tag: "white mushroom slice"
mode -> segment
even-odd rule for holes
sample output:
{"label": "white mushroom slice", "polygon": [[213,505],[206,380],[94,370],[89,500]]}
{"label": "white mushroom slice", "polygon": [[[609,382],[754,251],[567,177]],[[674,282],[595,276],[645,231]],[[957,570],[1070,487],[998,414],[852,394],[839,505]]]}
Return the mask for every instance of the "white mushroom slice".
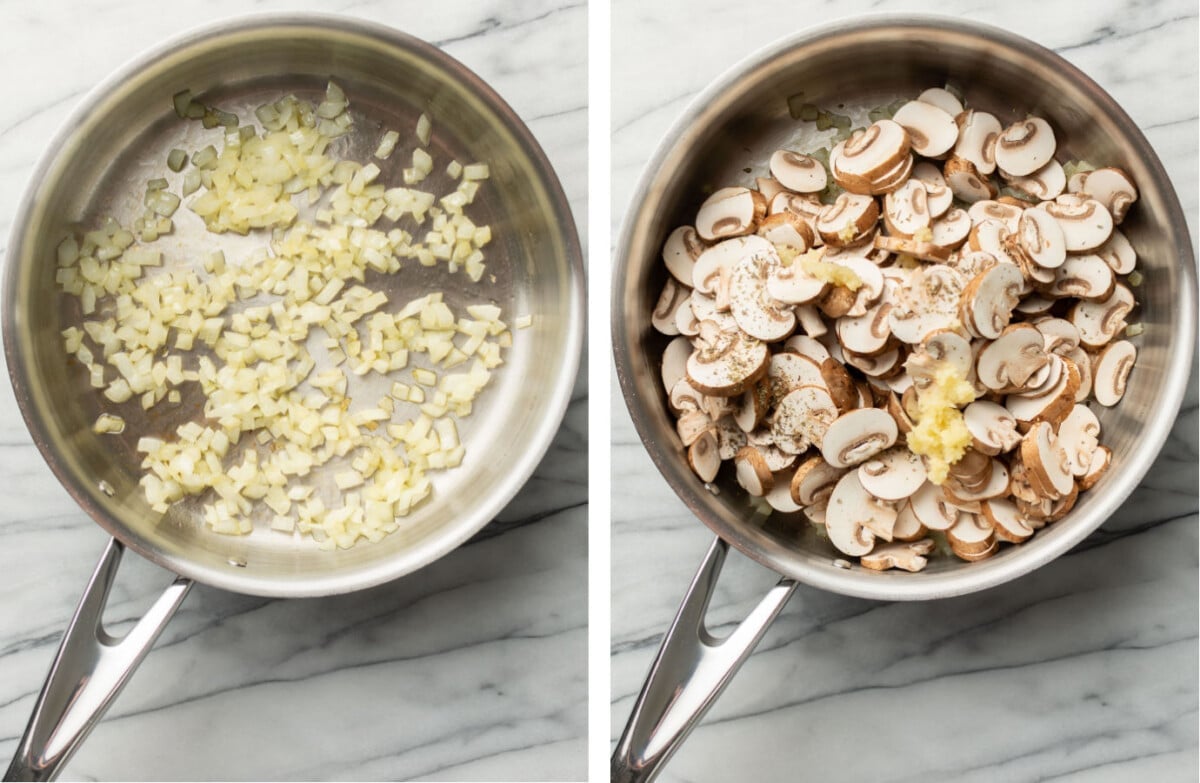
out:
{"label": "white mushroom slice", "polygon": [[982,502],[981,509],[984,517],[992,527],[995,535],[999,538],[1012,543],[1020,543],[1031,537],[1034,531],[1025,517],[1011,500],[1004,498],[992,498]]}
{"label": "white mushroom slice", "polygon": [[843,316],[836,321],[836,332],[844,349],[858,355],[872,356],[886,351],[891,335],[889,324],[889,317],[892,306],[886,302],[881,302],[860,316]]}
{"label": "white mushroom slice", "polygon": [[766,283],[767,295],[780,302],[790,304],[807,304],[820,298],[827,290],[829,285],[826,281],[813,277],[803,270],[800,264],[794,263],[787,266],[780,265],[771,267]]}
{"label": "white mushroom slice", "polygon": [[1015,309],[1018,312],[1028,315],[1041,315],[1046,313],[1053,308],[1056,300],[1043,297],[1037,294],[1032,293],[1025,296]]}
{"label": "white mushroom slice", "polygon": [[816,307],[812,305],[801,305],[796,308],[797,319],[803,333],[815,338],[825,336],[829,330],[827,325]]}
{"label": "white mushroom slice", "polygon": [[675,312],[674,323],[675,327],[679,334],[689,337],[698,336],[700,319],[695,316],[692,307],[692,298],[690,294],[680,303]]}
{"label": "white mushroom slice", "polygon": [[902,105],[893,116],[893,120],[904,128],[908,133],[913,151],[925,157],[938,158],[951,150],[958,140],[959,130],[954,118],[957,113],[951,115],[934,104],[918,100]]}
{"label": "white mushroom slice", "polygon": [[772,405],[778,405],[783,398],[793,391],[803,386],[815,386],[828,389],[819,363],[807,356],[787,351],[772,354],[769,360],[765,382],[768,392],[768,399]]}
{"label": "white mushroom slice", "polygon": [[875,235],[874,246],[889,252],[907,255],[935,263],[941,263],[947,261],[950,256],[950,251],[947,247],[934,242],[896,236]]}
{"label": "white mushroom slice", "polygon": [[1083,299],[1099,301],[1108,298],[1113,292],[1116,282],[1116,278],[1111,267],[1097,254],[1072,255],[1059,267],[1055,271],[1054,281],[1042,290],[1045,295],[1054,298],[1077,297]]}
{"label": "white mushroom slice", "polygon": [[1043,336],[1045,347],[1047,352],[1064,354],[1068,351],[1080,347],[1080,336],[1079,331],[1071,321],[1065,319],[1052,317],[1046,317],[1037,320],[1033,324]]}
{"label": "white mushroom slice", "polygon": [[790,482],[790,492],[793,500],[801,506],[810,506],[828,500],[837,481],[846,472],[828,465],[821,456],[815,455],[808,458],[798,466]]}
{"label": "white mushroom slice", "polygon": [[936,219],[945,215],[953,207],[953,194],[948,185],[914,179],[912,181],[921,182],[926,191],[926,201],[931,219]]}
{"label": "white mushroom slice", "polygon": [[913,495],[910,500],[913,512],[921,523],[928,529],[943,531],[955,525],[959,518],[959,512],[947,500],[940,486],[925,482]]}
{"label": "white mushroom slice", "polygon": [[686,362],[686,374],[692,385],[706,395],[721,396],[738,396],[764,374],[767,368],[768,350],[765,343],[742,334],[736,330],[723,330],[713,321],[705,321],[701,323],[700,333],[695,339],[695,349]]}
{"label": "white mushroom slice", "polygon": [[828,245],[839,247],[860,243],[874,232],[879,215],[879,206],[875,199],[869,196],[847,192],[839,195],[833,204],[826,207],[814,226],[824,242]]}
{"label": "white mushroom slice", "polygon": [[713,423],[708,414],[698,410],[691,410],[682,414],[676,422],[676,431],[684,447],[690,446],[707,432],[714,429]]}
{"label": "white mushroom slice", "polygon": [[907,238],[913,237],[917,232],[930,227],[931,217],[928,202],[928,192],[924,184],[917,180],[910,179],[901,186],[884,197],[883,219],[889,233]]}
{"label": "white mushroom slice", "polygon": [[798,459],[798,455],[786,453],[773,444],[757,446],[768,468],[773,474],[777,474],[781,471],[793,467]]}
{"label": "white mushroom slice", "polygon": [[762,195],[747,188],[738,186],[719,189],[707,198],[698,211],[695,224],[696,230],[701,238],[710,242],[722,239],[750,234],[755,230],[757,223],[766,213],[766,203]]}
{"label": "white mushroom slice", "polygon": [[949,187],[939,167],[930,161],[923,161],[914,164],[911,174],[912,178],[917,179],[929,185],[940,187]]}
{"label": "white mushroom slice", "polygon": [[981,453],[991,456],[1010,451],[1020,443],[1021,436],[1017,429],[1017,420],[1004,406],[985,400],[978,400],[967,405],[963,412],[965,424],[972,437],[972,448]]}
{"label": "white mushroom slice", "polygon": [[914,162],[914,157],[910,154],[903,157],[901,161],[888,173],[873,182],[870,191],[872,195],[882,195],[897,189],[909,179]]}
{"label": "white mushroom slice", "polygon": [[672,388],[669,394],[669,405],[674,413],[681,414],[687,411],[700,411],[705,397],[689,383],[686,378],[680,378]]}
{"label": "white mushroom slice", "polygon": [[770,157],[769,168],[772,176],[787,189],[800,193],[817,193],[825,189],[827,182],[826,172],[822,164],[811,156],[786,150],[778,150]]}
{"label": "white mushroom slice", "polygon": [[1078,329],[1081,343],[1090,348],[1097,348],[1106,345],[1127,325],[1125,318],[1136,304],[1132,292],[1125,286],[1118,283],[1109,297],[1102,301],[1081,301],[1072,308],[1069,314],[1069,320]]}
{"label": "white mushroom slice", "polygon": [[960,326],[958,306],[966,284],[963,278],[954,268],[943,265],[929,265],[915,270],[910,277],[908,286],[899,290],[896,304],[889,313],[889,328],[898,339],[908,344],[919,344],[931,333],[943,330],[957,330]]}
{"label": "white mushroom slice", "polygon": [[968,213],[962,209],[952,208],[940,218],[933,221],[931,225],[932,236],[930,241],[941,248],[953,249],[960,247],[966,240],[970,232],[972,224]]}
{"label": "white mushroom slice", "polygon": [[870,379],[884,379],[890,384],[896,374],[900,370],[903,356],[898,347],[876,355],[863,355],[847,351],[844,356],[846,364],[859,370]]}
{"label": "white mushroom slice", "polygon": [[740,396],[732,414],[733,420],[743,432],[750,432],[756,429],[766,418],[771,400],[769,383],[760,381]]}
{"label": "white mushroom slice", "polygon": [[926,536],[928,529],[922,524],[913,511],[910,502],[904,501],[900,506],[895,524],[892,531],[893,539],[899,542],[913,542]]}
{"label": "white mushroom slice", "polygon": [[1012,190],[1033,199],[1042,200],[1051,200],[1063,193],[1066,186],[1066,178],[1062,165],[1055,160],[1051,160],[1035,172],[1025,176],[1013,176],[1005,177],[1005,181]]}
{"label": "white mushroom slice", "polygon": [[831,358],[828,350],[821,342],[806,334],[797,334],[789,338],[784,344],[784,350],[798,353],[811,359],[819,364]]}
{"label": "white mushroom slice", "polygon": [[973,203],[980,200],[994,198],[998,192],[994,185],[987,179],[986,175],[981,174],[970,161],[952,155],[946,162],[943,169],[943,174],[955,197],[964,202]]}
{"label": "white mushroom slice", "polygon": [[830,167],[835,180],[848,192],[868,195],[872,193],[874,184],[891,173],[909,157],[910,141],[909,135],[902,126],[892,120],[880,119],[864,130],[857,131],[830,153]]}
{"label": "white mushroom slice", "polygon": [[769,423],[765,423],[755,430],[746,434],[747,444],[763,448],[775,445],[775,437],[770,427]]}
{"label": "white mushroom slice", "polygon": [[1066,259],[1066,238],[1058,221],[1047,212],[1039,209],[1030,209],[1024,211],[1020,218],[1016,235],[1017,242],[1023,254],[1039,266],[1046,269],[1054,269],[1062,266]]}
{"label": "white mushroom slice", "polygon": [[775,179],[770,177],[758,177],[756,180],[756,189],[763,197],[768,206],[768,214],[770,214],[770,206],[774,198],[781,193],[787,192],[783,185]]}
{"label": "white mushroom slice", "polygon": [[992,339],[998,338],[1009,322],[1015,305],[1019,302],[1023,278],[1018,268],[1008,264],[997,264],[978,275],[963,289],[961,311],[962,321],[967,330],[976,336]]}
{"label": "white mushroom slice", "polygon": [[934,549],[934,543],[930,538],[921,540],[911,540],[907,543],[891,543],[879,544],[868,554],[861,557],[860,562],[863,567],[881,571],[895,568],[914,573],[923,570],[928,562],[926,556]]}
{"label": "white mushroom slice", "polygon": [[1089,467],[1087,473],[1078,480],[1078,486],[1080,490],[1087,490],[1091,488],[1107,470],[1111,463],[1112,458],[1112,454],[1111,450],[1104,446],[1099,446]]}
{"label": "white mushroom slice", "polygon": [[1111,214],[1114,222],[1118,224],[1122,222],[1129,208],[1138,198],[1137,190],[1131,178],[1121,169],[1114,167],[1107,167],[1087,172],[1081,183],[1081,193],[1099,201]]}
{"label": "white mushroom slice", "polygon": [[874,408],[852,410],[840,416],[829,425],[820,445],[822,455],[831,466],[844,468],[859,464],[893,445],[898,437],[898,429],[895,421],[886,411]]}
{"label": "white mushroom slice", "polygon": [[974,561],[986,558],[994,554],[998,547],[991,524],[985,519],[976,514],[963,513],[952,527],[946,530],[946,538],[954,554],[963,560]]}
{"label": "white mushroom slice", "polygon": [[1080,382],[1074,398],[1077,403],[1087,400],[1091,395],[1093,384],[1092,362],[1090,357],[1082,347],[1076,347],[1061,354],[1077,367],[1080,377]]}
{"label": "white mushroom slice", "polygon": [[666,282],[651,316],[652,326],[658,331],[669,336],[678,335],[680,331],[676,323],[677,312],[682,305],[686,303],[691,291],[678,283],[674,277],[668,277]]}
{"label": "white mushroom slice", "polygon": [[979,351],[976,367],[977,377],[984,386],[994,391],[1023,390],[1030,377],[1048,363],[1049,358],[1046,352],[1042,334],[1032,325],[1022,323],[1009,325],[998,338],[987,344]]}
{"label": "white mushroom slice", "polygon": [[734,460],[736,480],[750,495],[760,497],[770,492],[773,487],[773,476],[762,456],[754,446],[745,446],[735,456]]}
{"label": "white mushroom slice", "polygon": [[889,530],[894,527],[897,510],[873,497],[862,486],[855,471],[851,471],[842,476],[837,483],[829,500],[826,518],[826,528],[830,541],[839,551],[851,556],[861,556],[869,553],[874,548],[876,535],[873,530]]}
{"label": "white mushroom slice", "polygon": [[1003,130],[996,140],[994,157],[997,167],[1010,177],[1030,175],[1050,162],[1054,157],[1056,146],[1054,133],[1050,125],[1043,118],[1031,117],[1014,123]]}
{"label": "white mushroom slice", "polygon": [[722,271],[728,276],[741,259],[757,255],[773,261],[776,266],[779,260],[778,254],[774,246],[764,238],[756,236],[747,236],[725,240],[708,248],[701,253],[693,266],[693,276],[691,282],[694,289],[704,295],[715,296]]}
{"label": "white mushroom slice", "polygon": [[693,351],[691,343],[686,337],[676,337],[668,345],[664,352],[661,373],[665,391],[669,393],[679,381],[685,378],[687,361]]}
{"label": "white mushroom slice", "polygon": [[732,416],[736,408],[736,399],[733,398],[704,395],[701,399],[701,405],[700,409],[707,413],[713,421],[717,421],[727,416]]}
{"label": "white mushroom slice", "polygon": [[741,448],[747,444],[747,436],[733,420],[732,417],[727,416],[716,422],[715,426],[718,443],[718,452],[721,460],[731,460]]}
{"label": "white mushroom slice", "polygon": [[1042,421],[1033,425],[1022,441],[1020,448],[1021,461],[1029,471],[1029,478],[1033,486],[1041,495],[1057,499],[1069,494],[1074,484],[1074,479],[1066,452],[1058,442],[1053,426],[1048,422]]}
{"label": "white mushroom slice", "polygon": [[804,219],[791,212],[786,211],[766,216],[760,223],[757,234],[778,247],[783,246],[791,247],[798,253],[805,253],[813,244],[814,234],[811,225]]}
{"label": "white mushroom slice", "polygon": [[1080,381],[1080,374],[1075,364],[1054,354],[1047,365],[1052,381],[1049,381],[1047,387],[1037,388],[1025,393],[1011,394],[1005,399],[1004,405],[1022,425],[1028,425],[1043,421],[1057,423],[1070,412]]}
{"label": "white mushroom slice", "polygon": [[971,250],[989,253],[998,262],[1016,264],[1017,260],[1010,255],[1007,245],[1012,235],[1001,221],[988,219],[972,226],[967,245]]}
{"label": "white mushroom slice", "polygon": [[[781,192],[772,198],[768,210],[769,214],[791,213],[813,226],[825,206],[816,196],[798,194],[787,192]],[[821,241],[818,235],[814,239],[814,243],[819,245]]]}
{"label": "white mushroom slice", "polygon": [[1129,374],[1136,360],[1136,348],[1130,341],[1121,340],[1108,345],[1099,355],[1093,364],[1094,384],[1093,392],[1097,403],[1107,407],[1115,406],[1124,395]]}
{"label": "white mushroom slice", "polygon": [[700,322],[707,320],[716,320],[725,317],[726,314],[720,313],[717,309],[715,297],[693,290],[689,298],[689,304],[695,319]]}
{"label": "white mushroom slice", "polygon": [[839,411],[825,388],[814,386],[805,386],[791,392],[779,401],[770,420],[770,429],[776,445],[786,453],[800,454],[812,445],[822,443],[829,427],[837,417]]}
{"label": "white mushroom slice", "polygon": [[1000,222],[1008,233],[1017,232],[1022,213],[1026,212],[1023,208],[991,199],[985,199],[969,205],[968,213],[974,226],[989,220]]}
{"label": "white mushroom slice", "polygon": [[996,141],[1002,131],[1002,127],[998,119],[989,113],[973,110],[967,110],[954,116],[959,127],[959,136],[954,148],[953,155],[968,162],[974,167],[976,174],[986,176],[992,174],[996,167],[994,154]]}
{"label": "white mushroom slice", "polygon": [[773,477],[772,488],[765,496],[765,500],[771,508],[782,513],[794,513],[800,511],[802,507],[792,499],[788,477],[782,473],[776,473]]}
{"label": "white mushroom slice", "polygon": [[920,456],[913,454],[905,445],[898,445],[889,448],[864,462],[858,467],[859,479],[866,490],[873,496],[882,500],[898,501],[910,498],[926,481],[926,471]]}
{"label": "white mushroom slice", "polygon": [[958,504],[961,510],[963,504],[975,503],[1007,494],[1010,478],[1007,468],[997,460],[988,460],[987,480],[974,487],[968,487],[964,482],[953,479],[947,481],[943,488],[946,497],[952,502]]}
{"label": "white mushroom slice", "polygon": [[994,254],[981,250],[973,250],[968,247],[962,247],[951,258],[951,265],[967,280],[972,279],[982,272],[1000,262]]}
{"label": "white mushroom slice", "polygon": [[702,252],[706,249],[706,245],[692,226],[680,226],[671,233],[664,244],[662,256],[665,265],[671,275],[678,281],[689,287],[693,285],[692,268]]}
{"label": "white mushroom slice", "polygon": [[[913,383],[910,375],[906,371],[892,376],[889,376],[883,379],[889,391],[898,394],[903,395],[913,388]],[[912,410],[910,407],[910,416]]]}
{"label": "white mushroom slice", "polygon": [[962,335],[949,331],[942,331],[928,335],[916,350],[910,354],[905,364],[905,368],[912,379],[915,387],[919,390],[924,390],[934,382],[937,371],[944,365],[950,365],[959,377],[969,377],[975,357],[970,344]]}
{"label": "white mushroom slice", "polygon": [[936,106],[951,117],[955,117],[963,111],[963,107],[960,101],[954,94],[943,88],[930,88],[925,90],[918,96],[917,100]]}
{"label": "white mushroom slice", "polygon": [[1066,454],[1071,473],[1077,478],[1086,474],[1099,446],[1100,424],[1095,414],[1085,405],[1076,404],[1070,413],[1058,427],[1058,439]]}
{"label": "white mushroom slice", "polygon": [[[880,266],[890,259],[890,253],[885,250],[877,249],[872,242],[865,241],[859,244],[845,247],[827,247],[822,260],[834,263],[843,264],[851,259],[868,261],[876,266]],[[870,233],[872,240],[879,237],[878,231]]]}
{"label": "white mushroom slice", "polygon": [[1073,205],[1057,202],[1046,202],[1038,206],[1037,210],[1044,210],[1054,217],[1062,230],[1068,252],[1076,253],[1093,250],[1104,244],[1109,238],[1113,230],[1113,220],[1111,215],[1099,201],[1089,199],[1078,205]]}
{"label": "white mushroom slice", "polygon": [[1102,258],[1112,269],[1117,274],[1128,274],[1134,271],[1136,263],[1136,254],[1130,242],[1121,231],[1114,229],[1108,240],[1095,250],[1095,254]]}
{"label": "white mushroom slice", "polygon": [[688,447],[687,457],[689,465],[695,474],[706,483],[713,482],[720,468],[721,460],[718,451],[718,444],[716,435],[712,430],[708,430]]}
{"label": "white mushroom slice", "polygon": [[754,255],[742,259],[734,266],[730,279],[730,312],[740,328],[750,336],[766,342],[774,342],[784,339],[793,332],[796,324],[795,315],[791,308],[774,300],[767,292],[767,279],[772,267],[768,258],[762,255]]}

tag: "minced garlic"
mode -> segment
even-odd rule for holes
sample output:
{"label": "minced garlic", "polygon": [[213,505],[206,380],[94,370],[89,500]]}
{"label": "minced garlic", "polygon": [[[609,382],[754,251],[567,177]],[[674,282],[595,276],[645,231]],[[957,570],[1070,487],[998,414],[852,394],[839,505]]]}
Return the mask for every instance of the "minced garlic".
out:
{"label": "minced garlic", "polygon": [[796,259],[803,271],[811,277],[839,286],[844,287],[851,291],[857,291],[863,284],[861,278],[850,268],[822,259],[826,248],[820,247],[809,251]]}
{"label": "minced garlic", "polygon": [[959,407],[976,400],[975,388],[953,365],[941,361],[933,375],[933,383],[918,392],[917,401],[918,410],[914,428],[907,436],[908,447],[912,452],[925,458],[928,478],[934,484],[942,484],[948,476],[949,467],[963,457],[972,440]]}
{"label": "minced garlic", "polygon": [[921,242],[932,242],[933,234],[931,227],[926,226],[917,230],[913,236],[914,240]]}
{"label": "minced garlic", "polygon": [[854,240],[858,236],[859,232],[856,226],[852,222],[849,222],[837,233],[842,242],[848,244]]}

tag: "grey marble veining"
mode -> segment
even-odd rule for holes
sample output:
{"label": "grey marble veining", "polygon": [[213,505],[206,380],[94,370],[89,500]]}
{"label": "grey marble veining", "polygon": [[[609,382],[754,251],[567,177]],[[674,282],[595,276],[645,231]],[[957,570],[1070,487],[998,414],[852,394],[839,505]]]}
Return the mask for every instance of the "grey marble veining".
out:
{"label": "grey marble veining", "polygon": [[[1196,781],[1197,771],[1197,380],[1195,374],[1169,442],[1140,488],[1108,523],[1064,558],[1007,586],[947,601],[891,604],[858,600],[802,586],[709,715],[659,778],[670,783],[743,780],[902,781]],[[962,0],[938,2],[767,2],[753,5],[617,0],[613,12],[613,232],[617,230],[645,162],[690,98],[743,56],[795,29],[860,13],[915,12],[951,14],[1008,28],[1060,52],[1110,91],[1140,125],[1171,173],[1195,239],[1197,227],[1197,8],[1191,1],[981,4]],[[658,475],[638,439],[618,392],[613,395],[612,683],[611,735],[618,736],[665,629],[712,538]],[[733,629],[778,577],[735,553],[730,555],[708,617],[715,634]]]}
{"label": "grey marble veining", "polygon": [[[417,574],[368,591],[333,598],[278,601],[196,587],[109,714],[65,770],[64,779],[303,779],[578,780],[586,776],[586,662],[587,382],[581,372],[563,427],[532,481],[476,540]],[[136,53],[192,26],[251,11],[306,10],[340,13],[381,22],[434,42],[486,79],[527,122],[557,169],[582,233],[586,211],[586,10],[583,4],[556,0],[525,2],[276,2],[108,0],[82,4],[59,1],[0,5],[0,66],[9,77],[0,119],[0,231],[6,236],[27,177],[59,124],[85,91]],[[0,758],[11,755],[69,616],[107,539],[58,485],[30,441],[6,381],[0,384],[0,533],[6,561],[0,588]],[[131,624],[170,580],[170,575],[130,554],[125,558],[106,619],[117,632]]]}

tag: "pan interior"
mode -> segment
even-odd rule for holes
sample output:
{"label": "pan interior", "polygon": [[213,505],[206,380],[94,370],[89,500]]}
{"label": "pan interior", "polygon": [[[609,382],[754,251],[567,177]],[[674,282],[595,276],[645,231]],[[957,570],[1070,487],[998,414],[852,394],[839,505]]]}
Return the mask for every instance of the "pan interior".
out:
{"label": "pan interior", "polygon": [[[1135,125],[1100,88],[1046,50],[1000,31],[933,19],[886,19],[828,29],[787,41],[739,65],[702,95],[668,134],[634,197],[619,250],[614,301],[614,333],[619,375],[634,422],[656,465],[690,508],[716,532],[750,556],[786,575],[847,594],[886,599],[932,598],[980,589],[1008,580],[1059,555],[1104,521],[1136,486],[1165,438],[1186,382],[1195,329],[1195,264],[1179,205],[1161,164]],[[778,148],[804,149],[812,134],[789,114],[789,101],[811,103],[835,113],[858,114],[948,83],[962,90],[967,105],[995,113],[1004,124],[1034,113],[1049,120],[1060,143],[1056,158],[1120,166],[1132,174],[1141,195],[1120,228],[1136,248],[1145,283],[1134,291],[1140,306],[1129,320],[1145,324],[1145,333],[1133,339],[1140,353],[1123,402],[1111,410],[1094,405],[1102,425],[1102,441],[1115,452],[1111,470],[1080,500],[1072,514],[1019,546],[1007,546],[987,561],[967,565],[953,557],[937,557],[919,574],[838,568],[833,562],[842,556],[798,514],[754,514],[728,463],[723,467],[715,494],[707,492],[689,470],[674,430],[660,378],[661,356],[668,339],[654,331],[648,318],[667,275],[659,256],[664,238],[677,226],[691,223],[705,195],[728,184],[755,187],[755,177],[768,176],[767,159]]]}
{"label": "pan interior", "polygon": [[[35,440],[66,487],[98,522],[137,551],[167,567],[216,586],[265,595],[311,595],[357,589],[405,574],[452,549],[487,523],[525,482],[558,427],[574,375],[581,331],[579,253],[574,227],[557,181],[536,144],[510,109],[468,70],[430,46],[402,35],[342,19],[257,20],[201,32],[142,60],[95,91],[56,141],[31,186],[24,218],[14,229],[5,289],[6,349],[18,397]],[[332,147],[340,157],[380,165],[382,182],[398,186],[416,143],[414,129],[422,112],[432,119],[435,171],[420,187],[438,194],[453,190],[446,163],[488,162],[491,175],[467,213],[477,225],[491,225],[494,239],[485,251],[487,270],[481,282],[411,261],[396,275],[367,277],[367,284],[388,294],[389,309],[436,290],[458,314],[467,304],[495,302],[510,325],[518,314],[532,315],[532,327],[514,332],[514,344],[459,429],[468,451],[460,469],[433,473],[434,493],[381,542],[333,552],[320,551],[313,540],[262,529],[243,537],[216,535],[206,528],[194,500],[175,505],[164,518],[151,512],[141,497],[136,437],[169,432],[185,420],[202,420],[201,398],[184,396],[183,405],[161,404],[145,415],[135,401],[119,408],[129,425],[124,435],[94,435],[90,428],[105,401],[88,384],[86,370],[62,351],[60,331],[82,319],[75,299],[60,295],[54,283],[55,247],[68,230],[93,228],[109,214],[128,226],[139,212],[146,179],[170,175],[164,163],[169,149],[220,145],[220,132],[174,116],[171,95],[187,87],[201,100],[253,121],[253,108],[289,93],[317,102],[331,77],[348,95],[355,130]],[[215,246],[200,220],[184,206],[175,213],[176,232],[161,242],[166,268],[199,265],[197,249]],[[267,240],[261,236],[219,240],[232,261]],[[371,157],[383,133],[398,130],[402,141],[386,162]],[[336,460],[306,479],[331,495]],[[387,393],[390,377],[362,389],[372,402]]]}

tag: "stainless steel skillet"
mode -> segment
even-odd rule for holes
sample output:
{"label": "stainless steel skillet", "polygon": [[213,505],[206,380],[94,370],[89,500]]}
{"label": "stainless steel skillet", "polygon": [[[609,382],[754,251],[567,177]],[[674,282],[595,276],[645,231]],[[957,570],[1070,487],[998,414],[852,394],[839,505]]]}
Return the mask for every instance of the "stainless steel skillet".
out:
{"label": "stainless steel skillet", "polygon": [[[1186,387],[1196,332],[1196,268],[1184,216],[1163,166],[1134,122],[1097,84],[1054,53],[1003,30],[941,17],[876,16],[834,24],[784,39],[733,67],[693,101],[654,154],[630,205],[614,262],[612,324],[615,359],[623,396],[645,447],[672,490],[717,535],[663,643],[612,758],[613,781],[651,780],[724,688],[800,583],[854,596],[889,601],[945,598],[1001,585],[1057,558],[1102,524],[1136,487],[1164,442]],[[837,553],[807,525],[788,515],[755,516],[729,473],[718,479],[719,494],[709,493],[688,469],[659,380],[664,340],[651,326],[650,313],[667,274],[659,258],[663,240],[676,226],[691,223],[705,194],[722,185],[754,183],[773,151],[795,140],[798,123],[789,116],[788,102],[795,98],[837,111],[838,103],[869,108],[949,82],[962,89],[969,104],[1011,120],[1030,112],[1047,118],[1057,132],[1062,156],[1124,167],[1137,181],[1142,197],[1121,228],[1135,246],[1146,281],[1136,291],[1145,333],[1135,339],[1140,353],[1124,401],[1116,408],[1099,410],[1104,442],[1114,450],[1113,466],[1067,517],[1024,543],[977,564],[939,558],[920,574],[884,573],[836,567]],[[718,641],[705,628],[704,615],[729,545],[782,575],[780,581],[730,636]]]}
{"label": "stainless steel skillet", "polygon": [[[236,592],[283,597],[325,595],[363,589],[407,574],[453,550],[490,521],[531,475],[557,430],[576,374],[583,331],[582,260],[572,217],[551,165],[523,123],[495,92],[462,65],[428,44],[391,29],[333,16],[288,14],[246,17],[188,34],[132,61],[85,97],[38,165],[14,225],[4,267],[3,338],[10,379],[30,433],[55,475],[85,511],[112,536],[72,622],[7,777],[44,780],[54,776],[111,702],[195,581]],[[214,535],[201,522],[198,505],[179,504],[164,517],[150,512],[137,485],[139,456],[133,452],[138,433],[171,431],[178,423],[201,416],[197,401],[186,398],[174,414],[123,406],[129,426],[121,436],[92,434],[100,399],[89,386],[85,370],[63,353],[60,332],[82,318],[73,299],[59,296],[54,282],[55,246],[71,228],[92,227],[105,215],[131,220],[148,177],[171,176],[163,163],[172,147],[198,148],[211,133],[175,117],[170,97],[186,87],[211,104],[250,118],[253,107],[291,92],[308,99],[318,97],[331,77],[347,92],[356,126],[341,152],[359,161],[369,160],[385,130],[396,129],[404,140],[383,168],[382,180],[398,182],[415,143],[409,140],[420,113],[433,120],[434,175],[422,185],[438,192],[450,183],[443,166],[451,159],[489,162],[492,174],[469,213],[477,224],[491,225],[495,239],[488,249],[488,273],[478,285],[461,276],[412,264],[393,277],[368,281],[398,303],[437,290],[453,308],[488,300],[501,306],[507,319],[529,313],[533,326],[517,332],[505,362],[460,428],[468,452],[461,468],[436,477],[433,497],[409,516],[403,530],[373,545],[322,553],[313,542],[260,529],[244,538]],[[124,547],[180,575],[131,632],[119,641],[108,636],[99,620]],[[168,264],[185,264],[203,229],[197,218],[181,208],[165,254]],[[229,240],[227,255],[256,240]],[[314,481],[332,487],[332,471]]]}

